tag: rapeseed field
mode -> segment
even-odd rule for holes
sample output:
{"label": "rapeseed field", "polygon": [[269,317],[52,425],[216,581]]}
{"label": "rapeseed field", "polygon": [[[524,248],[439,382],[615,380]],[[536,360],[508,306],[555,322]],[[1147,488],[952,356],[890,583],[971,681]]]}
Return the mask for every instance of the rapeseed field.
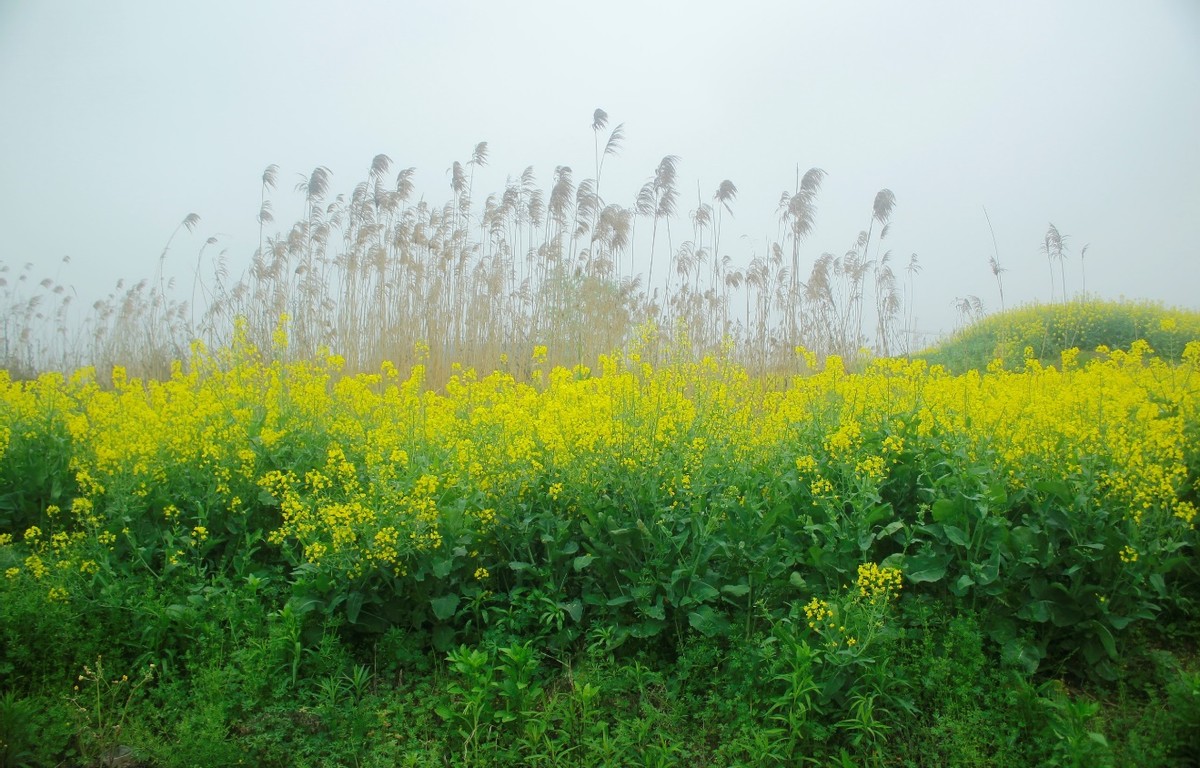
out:
{"label": "rapeseed field", "polygon": [[[240,336],[225,350],[202,349],[162,381],[140,381],[115,368],[108,387],[89,369],[16,382],[0,371],[0,541],[5,649],[0,659],[6,690],[21,691],[45,713],[75,712],[54,748],[81,761],[168,729],[191,728],[221,739],[265,764],[285,763],[280,733],[296,731],[309,742],[294,764],[519,764],[535,755],[548,764],[626,764],[654,753],[668,764],[792,764],[803,757],[898,765],[927,747],[943,718],[962,717],[954,761],[976,748],[1002,762],[1110,752],[1090,704],[1044,682],[1109,686],[1150,632],[1195,627],[1200,341],[1168,363],[1142,340],[1125,349],[1067,350],[1053,367],[1034,355],[957,375],[920,360],[878,359],[856,372],[796,349],[798,375],[762,380],[722,355],[646,362],[635,348],[600,358],[597,369],[548,367],[546,348],[530,349],[526,375],[455,368],[444,387],[427,385],[422,347],[411,370],[349,375],[336,354],[290,363]],[[988,699],[1010,719],[997,733],[981,734],[965,708],[980,684],[1001,690],[1017,679],[1026,699]],[[51,695],[85,665],[95,701]],[[153,713],[186,693],[212,705],[200,713]],[[435,702],[404,731],[396,707],[416,707],[413,690]],[[1065,735],[1018,736],[1041,712]],[[238,686],[249,703],[235,707],[216,693],[224,685]],[[941,686],[956,708],[942,711],[926,685]],[[3,711],[12,730],[22,703],[14,698]],[[418,760],[419,744],[436,744],[437,759]],[[695,677],[704,673],[724,686],[722,694]],[[129,674],[93,674],[106,663]],[[289,344],[281,325],[275,352]]]}

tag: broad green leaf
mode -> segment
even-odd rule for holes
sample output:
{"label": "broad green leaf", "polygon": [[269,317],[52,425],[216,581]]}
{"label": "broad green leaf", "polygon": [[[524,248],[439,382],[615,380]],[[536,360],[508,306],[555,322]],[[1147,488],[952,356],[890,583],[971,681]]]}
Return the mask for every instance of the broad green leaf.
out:
{"label": "broad green leaf", "polygon": [[453,593],[440,597],[431,599],[431,605],[436,618],[443,621],[450,619],[455,613],[460,601],[459,595]]}
{"label": "broad green leaf", "polygon": [[455,636],[454,627],[442,624],[434,627],[431,636],[432,642],[436,650],[441,651],[446,651],[453,647]]}
{"label": "broad green leaf", "polygon": [[863,529],[859,532],[858,539],[858,545],[860,550],[865,553],[869,550],[875,539],[875,531]]}
{"label": "broad green leaf", "polygon": [[972,564],[971,571],[976,581],[981,585],[988,585],[996,581],[999,576],[999,552],[997,549],[988,560],[980,564]]}
{"label": "broad green leaf", "polygon": [[905,559],[905,554],[898,552],[890,554],[879,563],[879,568],[893,568],[903,570]]}
{"label": "broad green leaf", "polygon": [[872,507],[865,517],[863,522],[867,526],[871,526],[888,519],[893,516],[893,510],[890,504],[881,504]]}
{"label": "broad green leaf", "polygon": [[661,621],[665,619],[665,609],[661,599],[656,603],[640,607],[641,612],[646,616],[653,619]]}
{"label": "broad green leaf", "polygon": [[666,625],[664,621],[649,619],[633,625],[630,629],[630,635],[639,638],[647,638],[656,636],[661,633]]}
{"label": "broad green leaf", "polygon": [[1033,674],[1037,669],[1044,655],[1039,647],[1019,638],[1015,638],[1005,643],[1002,647],[1001,655],[1004,662],[1018,666],[1027,674]]}
{"label": "broad green leaf", "polygon": [[926,553],[906,558],[904,572],[909,581],[914,583],[937,582],[945,577],[947,567],[950,561],[950,555],[940,555],[933,553]]}
{"label": "broad green leaf", "polygon": [[1084,617],[1077,603],[1066,595],[1062,595],[1058,600],[1051,602],[1050,619],[1055,626],[1062,627],[1071,627],[1075,625]]}
{"label": "broad green leaf", "polygon": [[974,580],[967,574],[963,574],[956,581],[952,589],[953,594],[960,597],[966,594],[970,587],[975,584]]}
{"label": "broad green leaf", "polygon": [[711,637],[726,633],[729,625],[727,620],[710,606],[704,605],[688,614],[689,624],[696,630],[707,637]]}
{"label": "broad green leaf", "polygon": [[1033,600],[1028,602],[1016,612],[1017,617],[1023,619],[1039,623],[1044,623],[1050,620],[1052,604],[1049,600]]}
{"label": "broad green leaf", "polygon": [[586,554],[574,558],[573,563],[573,567],[576,572],[580,572],[589,566],[595,559],[594,555]]}
{"label": "broad green leaf", "polygon": [[905,524],[903,520],[897,520],[890,523],[878,532],[878,538],[884,538],[892,535],[898,531],[904,528]]}
{"label": "broad green leaf", "polygon": [[566,611],[573,621],[577,623],[581,620],[583,611],[583,605],[581,601],[577,599],[562,604]]}
{"label": "broad green leaf", "polygon": [[961,507],[958,501],[945,498],[940,498],[932,504],[931,512],[931,516],[934,521],[941,523],[945,523],[949,521],[957,522],[962,516]]}
{"label": "broad green leaf", "polygon": [[964,530],[956,526],[945,524],[943,530],[947,539],[951,542],[959,546],[966,547],[970,545],[970,539]]}
{"label": "broad green leaf", "polygon": [[1008,501],[1008,495],[1004,482],[992,482],[988,488],[988,499],[993,508],[1000,509],[1007,507]]}
{"label": "broad green leaf", "polygon": [[1133,617],[1114,615],[1108,615],[1106,618],[1109,624],[1118,631],[1123,629],[1135,620]]}
{"label": "broad green leaf", "polygon": [[696,581],[691,586],[689,596],[695,601],[699,603],[703,603],[713,599],[719,595],[719,591],[711,585],[702,581]]}

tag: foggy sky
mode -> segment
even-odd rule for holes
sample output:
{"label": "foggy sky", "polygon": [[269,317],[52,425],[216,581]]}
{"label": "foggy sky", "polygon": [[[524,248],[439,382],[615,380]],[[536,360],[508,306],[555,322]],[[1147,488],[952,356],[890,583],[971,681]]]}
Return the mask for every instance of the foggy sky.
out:
{"label": "foggy sky", "polygon": [[168,237],[188,212],[202,217],[197,231],[174,240],[166,268],[186,285],[205,237],[216,236],[237,275],[257,248],[260,177],[266,165],[279,164],[275,228],[285,230],[302,214],[302,199],[286,191],[318,165],[332,170],[331,193],[350,193],[380,152],[400,167],[417,166],[416,193],[437,206],[450,199],[448,168],[481,141],[490,143],[490,165],[476,170],[474,205],[532,164],[540,186],[549,190],[555,165],[570,165],[577,180],[594,175],[592,113],[599,106],[626,129],[624,150],[604,165],[604,201],[629,206],[663,155],[678,154],[681,216],[728,178],[741,190],[722,237],[722,250],[743,266],[779,235],[775,213],[781,192],[793,188],[797,167],[825,169],[816,227],[802,247],[802,267],[826,251],[841,255],[868,224],[875,192],[889,187],[897,199],[887,246],[902,264],[916,252],[924,269],[915,282],[918,327],[932,333],[951,330],[956,296],[977,295],[993,311],[1000,302],[987,259],[995,252],[983,208],[994,225],[1008,304],[1050,298],[1049,268],[1039,246],[1050,222],[1068,237],[1067,290],[1080,290],[1079,249],[1087,243],[1086,288],[1099,296],[1143,298],[1200,309],[1200,4],[1192,0],[981,3],[639,2],[573,3],[22,2],[0,0],[0,261],[75,286],[83,305],[110,292],[117,280],[152,277]]}

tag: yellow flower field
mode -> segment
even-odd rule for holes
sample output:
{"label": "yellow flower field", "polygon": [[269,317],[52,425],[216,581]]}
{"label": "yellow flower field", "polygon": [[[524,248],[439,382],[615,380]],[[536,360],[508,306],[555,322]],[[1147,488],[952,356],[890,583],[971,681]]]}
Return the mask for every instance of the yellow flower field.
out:
{"label": "yellow flower field", "polygon": [[880,360],[852,376],[832,357],[821,372],[766,387],[715,358],[654,368],[643,362],[605,358],[599,371],[536,370],[532,384],[498,371],[482,377],[461,370],[440,393],[425,390],[419,364],[404,379],[389,365],[378,375],[341,377],[336,356],[313,364],[264,364],[247,348],[207,358],[163,382],[128,380],[117,370],[113,389],[102,389],[87,370],[67,379],[52,373],[26,384],[0,377],[2,450],[55,433],[66,444],[69,476],[57,481],[76,490],[63,513],[23,509],[22,518],[73,536],[82,530],[118,534],[130,515],[182,532],[237,528],[246,515],[266,524],[272,544],[297,547],[312,564],[329,563],[353,576],[377,567],[402,571],[423,553],[442,547],[447,531],[470,530],[484,542],[492,529],[504,526],[515,502],[554,505],[564,517],[574,515],[616,475],[631,473],[656,484],[646,491],[671,507],[699,505],[700,514],[717,512],[704,501],[714,494],[738,500],[769,497],[784,475],[795,475],[813,495],[832,503],[887,484],[894,467],[914,456],[935,456],[995,471],[1011,494],[1046,479],[1089,482],[1134,541],[1148,544],[1196,525],[1187,467],[1189,427],[1197,422],[1200,343],[1192,343],[1181,366],[1162,364],[1143,343],[1078,368],[1066,354],[1062,371],[1030,360],[1024,370],[950,376],[919,361]]}
{"label": "yellow flower field", "polygon": [[[137,381],[117,369],[108,388],[89,370],[19,382],[0,372],[0,586],[22,642],[32,647],[81,619],[119,628],[167,673],[179,654],[232,647],[261,661],[281,696],[300,688],[338,698],[345,685],[366,685],[365,670],[340,682],[306,683],[303,676],[336,634],[360,654],[404,638],[425,653],[442,653],[452,676],[438,710],[448,723],[463,723],[468,690],[499,691],[481,675],[514,675],[528,683],[542,653],[612,660],[619,649],[726,648],[771,671],[767,689],[786,685],[763,722],[787,722],[819,707],[824,723],[850,734],[876,700],[901,706],[878,659],[895,657],[940,604],[991,642],[1004,666],[1033,677],[1043,664],[1081,676],[1116,678],[1129,626],[1187,610],[1195,552],[1200,423],[1200,341],[1189,344],[1178,363],[1160,360],[1144,341],[1125,350],[1067,351],[1053,368],[1029,353],[1022,364],[954,375],[920,360],[878,359],[855,372],[797,349],[797,375],[761,380],[720,356],[647,363],[636,347],[586,368],[547,368],[545,349],[531,350],[529,377],[457,369],[444,387],[427,386],[423,358],[405,374],[386,363],[376,375],[345,375],[337,355],[292,364],[269,360],[243,339],[226,350],[194,349],[193,362],[162,381]],[[272,359],[288,342],[280,332]]]}

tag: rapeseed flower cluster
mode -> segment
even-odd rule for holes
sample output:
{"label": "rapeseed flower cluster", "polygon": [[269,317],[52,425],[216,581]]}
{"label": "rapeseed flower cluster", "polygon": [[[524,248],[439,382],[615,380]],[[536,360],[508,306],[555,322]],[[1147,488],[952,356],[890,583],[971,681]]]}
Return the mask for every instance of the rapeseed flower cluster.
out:
{"label": "rapeseed flower cluster", "polygon": [[899,569],[887,567],[881,568],[877,563],[865,563],[858,566],[856,586],[861,597],[874,601],[879,600],[886,602],[898,598],[902,585],[902,575]]}
{"label": "rapeseed flower cluster", "polygon": [[831,620],[833,617],[833,612],[828,602],[814,597],[803,608],[807,620],[809,628],[817,629],[822,625],[827,622],[830,627],[835,626]]}

